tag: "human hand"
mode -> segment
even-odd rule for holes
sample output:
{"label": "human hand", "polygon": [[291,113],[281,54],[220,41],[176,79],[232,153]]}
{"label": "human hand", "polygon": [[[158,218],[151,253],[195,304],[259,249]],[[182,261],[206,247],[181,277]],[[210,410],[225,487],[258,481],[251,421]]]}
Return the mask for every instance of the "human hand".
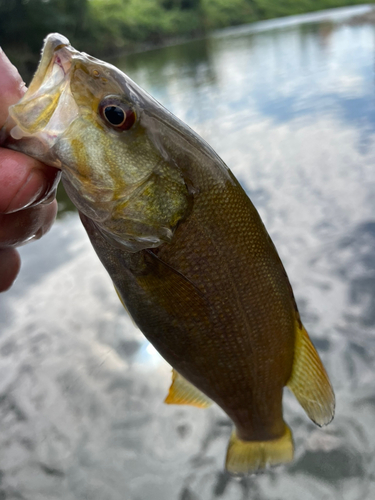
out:
{"label": "human hand", "polygon": [[[15,248],[33,239],[38,239],[50,229],[57,213],[57,204],[54,198],[59,176],[58,170],[47,166],[36,160],[21,153],[0,147],[0,292],[7,290],[12,284],[20,270],[20,256]],[[8,115],[8,107],[18,101],[27,90],[20,75],[0,47],[0,130]]]}

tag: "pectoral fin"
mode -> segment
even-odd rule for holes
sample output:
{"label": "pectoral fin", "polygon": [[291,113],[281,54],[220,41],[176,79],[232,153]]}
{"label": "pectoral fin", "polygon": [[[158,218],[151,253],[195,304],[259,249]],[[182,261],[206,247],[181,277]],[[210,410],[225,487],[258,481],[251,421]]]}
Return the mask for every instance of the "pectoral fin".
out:
{"label": "pectoral fin", "polygon": [[167,404],[174,404],[189,405],[201,408],[208,408],[213,402],[204,394],[200,391],[177,372],[173,368],[172,379],[172,383],[170,387],[169,392],[164,402]]}
{"label": "pectoral fin", "polygon": [[335,404],[335,396],[327,374],[316,350],[303,326],[296,325],[296,336],[294,362],[291,376],[287,384],[311,420],[320,426],[326,425],[334,418]]}

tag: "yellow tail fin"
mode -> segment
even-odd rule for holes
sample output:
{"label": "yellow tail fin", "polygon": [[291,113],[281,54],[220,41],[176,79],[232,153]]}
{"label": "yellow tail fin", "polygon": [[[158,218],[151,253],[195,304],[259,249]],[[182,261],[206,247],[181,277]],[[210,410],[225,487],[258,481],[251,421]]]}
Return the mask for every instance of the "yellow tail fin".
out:
{"label": "yellow tail fin", "polygon": [[335,404],[335,396],[327,374],[316,350],[303,326],[298,325],[296,329],[295,357],[291,376],[287,384],[312,421],[321,426],[326,425],[334,418]]}
{"label": "yellow tail fin", "polygon": [[234,429],[229,442],[226,460],[226,468],[228,472],[234,475],[244,475],[256,472],[267,467],[290,462],[293,458],[294,450],[291,431],[287,425],[285,425],[285,433],[279,438],[274,440],[264,441],[243,441],[238,438]]}

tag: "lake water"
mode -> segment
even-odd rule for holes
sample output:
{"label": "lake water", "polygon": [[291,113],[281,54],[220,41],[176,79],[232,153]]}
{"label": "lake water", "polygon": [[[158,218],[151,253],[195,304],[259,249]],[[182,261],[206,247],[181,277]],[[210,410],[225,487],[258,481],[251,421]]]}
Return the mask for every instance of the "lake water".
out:
{"label": "lake water", "polygon": [[277,20],[215,33],[207,39],[133,55],[113,62],[207,140],[232,169],[259,210],[285,264],[305,324],[329,372],[337,395],[336,419],[326,428],[320,429],[310,422],[290,392],[284,391],[285,418],[293,431],[296,449],[294,463],[242,480],[233,479],[222,470],[231,427],[228,418],[216,406],[207,410],[163,405],[170,381],[170,368],[129,320],[115,294],[111,281],[99,262],[77,217],[63,197],[60,218],[46,237],[21,249],[23,268],[13,289],[0,297],[0,499],[53,500],[246,500],[362,500],[375,498],[375,146],[374,25],[351,17],[368,12],[368,6]]}

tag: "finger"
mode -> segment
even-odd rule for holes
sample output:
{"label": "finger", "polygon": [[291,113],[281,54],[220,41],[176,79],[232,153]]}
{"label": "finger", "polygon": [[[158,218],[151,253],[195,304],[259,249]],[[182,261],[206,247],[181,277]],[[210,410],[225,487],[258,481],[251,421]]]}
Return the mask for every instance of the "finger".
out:
{"label": "finger", "polygon": [[40,205],[17,212],[9,214],[0,214],[0,247],[13,247],[18,246],[32,239],[38,239],[44,235],[51,227],[56,216],[57,210],[57,203],[55,199],[50,205]]}
{"label": "finger", "polygon": [[0,249],[0,292],[3,292],[9,289],[13,283],[19,271],[21,264],[20,256],[17,251],[13,248],[7,248],[5,249]]}
{"label": "finger", "polygon": [[0,128],[4,123],[8,115],[8,107],[13,104],[19,101],[27,89],[22,79],[17,70],[11,63],[1,48],[0,49]]}
{"label": "finger", "polygon": [[10,150],[4,148],[0,148],[0,213],[10,213],[41,202],[50,196],[51,192],[56,189],[60,174],[58,170],[52,167],[48,167],[36,160],[21,153]]}

